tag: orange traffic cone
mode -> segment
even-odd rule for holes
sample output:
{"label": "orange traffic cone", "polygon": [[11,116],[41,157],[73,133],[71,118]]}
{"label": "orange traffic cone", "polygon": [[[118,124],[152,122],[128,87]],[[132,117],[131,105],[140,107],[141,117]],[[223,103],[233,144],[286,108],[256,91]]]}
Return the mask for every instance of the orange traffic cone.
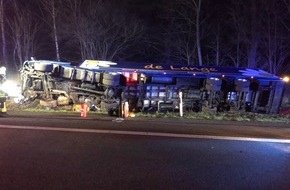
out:
{"label": "orange traffic cone", "polygon": [[129,106],[128,102],[125,102],[123,106],[123,110],[124,114],[123,113],[124,118],[127,118],[129,115]]}
{"label": "orange traffic cone", "polygon": [[89,107],[87,103],[85,102],[86,103],[82,103],[81,106],[81,117],[85,117],[83,118],[87,117],[87,112],[89,111]]}

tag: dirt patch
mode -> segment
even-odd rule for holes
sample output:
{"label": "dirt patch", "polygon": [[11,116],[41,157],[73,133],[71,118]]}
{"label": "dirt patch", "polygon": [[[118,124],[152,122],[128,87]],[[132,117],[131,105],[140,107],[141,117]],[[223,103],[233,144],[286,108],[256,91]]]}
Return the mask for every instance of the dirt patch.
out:
{"label": "dirt patch", "polygon": [[16,103],[15,104],[14,100],[10,99],[9,101],[8,99],[6,103],[8,111],[23,111],[44,110],[42,111],[49,110],[67,111],[73,111],[73,105],[59,106],[49,106],[52,104],[45,104],[47,105],[41,104],[41,100],[36,99],[36,100],[24,102]]}

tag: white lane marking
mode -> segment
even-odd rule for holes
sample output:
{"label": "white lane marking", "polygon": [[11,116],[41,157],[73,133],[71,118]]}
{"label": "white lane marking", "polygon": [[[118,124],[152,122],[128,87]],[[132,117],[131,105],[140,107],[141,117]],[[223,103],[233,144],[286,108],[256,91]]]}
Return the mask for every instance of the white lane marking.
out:
{"label": "white lane marking", "polygon": [[11,129],[32,130],[52,131],[69,132],[89,133],[104,134],[108,134],[127,135],[144,136],[165,137],[180,138],[201,139],[223,140],[242,141],[266,142],[279,143],[289,143],[290,145],[290,139],[285,139],[263,138],[241,137],[220,136],[204,135],[182,134],[168,133],[158,132],[154,132],[132,131],[110,130],[89,129],[73,128],[52,127],[48,127],[26,126],[22,126],[4,125],[0,125],[0,128],[5,129]]}

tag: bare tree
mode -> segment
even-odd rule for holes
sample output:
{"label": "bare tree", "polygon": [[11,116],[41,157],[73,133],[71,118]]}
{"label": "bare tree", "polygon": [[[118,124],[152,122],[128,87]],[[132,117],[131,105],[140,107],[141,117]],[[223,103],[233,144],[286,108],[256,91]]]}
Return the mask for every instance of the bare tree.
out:
{"label": "bare tree", "polygon": [[[172,33],[172,38],[174,39],[174,43],[175,53],[173,53],[173,57],[174,59],[179,61],[184,62],[188,65],[189,65],[195,62],[196,58],[195,52],[197,51],[197,45],[195,42],[195,37],[193,29],[190,24],[186,30],[182,25],[178,27],[179,26],[175,25],[175,29],[176,29],[180,28],[180,32]],[[184,31],[185,29],[185,32],[181,32]]]}
{"label": "bare tree", "polygon": [[259,42],[259,32],[258,34],[259,29],[258,29],[260,22],[259,24],[258,9],[257,11],[258,4],[256,0],[252,0],[250,6],[250,12],[249,10],[250,18],[250,22],[249,39],[249,43],[248,62],[248,67],[253,68],[257,66],[257,53]]}
{"label": "bare tree", "polygon": [[290,58],[290,49],[288,44],[290,39],[287,33],[287,26],[284,25],[286,20],[285,16],[284,11],[280,11],[286,8],[274,0],[268,0],[263,4],[264,10],[263,21],[264,25],[262,32],[263,33],[261,43],[260,50],[263,54],[262,55],[262,60],[259,65],[263,68],[274,74],[281,74],[286,70],[285,64],[286,60]]}
{"label": "bare tree", "polygon": [[175,42],[171,44],[175,49],[176,53],[174,54],[181,57],[184,56],[183,60],[188,64],[192,64],[195,59],[194,57],[197,57],[198,63],[199,65],[203,65],[203,60],[201,40],[201,26],[203,21],[201,19],[201,10],[202,0],[177,0],[172,2],[172,4],[169,8],[172,13],[170,18],[175,26],[170,31],[172,35]]}
{"label": "bare tree", "polygon": [[8,66],[7,57],[7,47],[6,40],[5,29],[5,25],[4,14],[5,16],[4,9],[4,1],[2,0],[0,0],[0,23],[1,31],[2,47],[2,60],[3,64],[7,67]]}
{"label": "bare tree", "polygon": [[215,32],[215,39],[213,43],[213,46],[211,46],[213,50],[215,53],[215,64],[216,66],[220,66],[221,52],[221,41],[220,30],[220,26],[218,23],[217,28],[217,30]]}
{"label": "bare tree", "polygon": [[[41,0],[41,3],[51,18],[52,22],[51,24],[48,22],[49,25],[52,26],[54,42],[55,43],[56,57],[57,60],[60,61],[59,41],[58,38],[58,31],[56,21],[56,19],[58,15],[57,2],[61,2],[60,1],[52,0]],[[46,17],[44,17],[43,18],[46,22]]]}
{"label": "bare tree", "polygon": [[196,13],[196,40],[198,53],[199,65],[202,66],[203,64],[202,56],[201,43],[201,32],[200,30],[201,26],[200,21],[201,9],[201,4],[202,0],[191,0],[191,5],[193,5],[192,7],[195,9]]}
{"label": "bare tree", "polygon": [[16,68],[20,67],[24,61],[30,58],[30,56],[34,55],[35,47],[35,43],[36,34],[38,30],[38,24],[34,21],[34,17],[28,6],[24,6],[20,4],[15,0],[13,4],[14,9],[14,13],[12,17],[7,20],[8,26],[10,27],[11,33],[11,38],[13,39],[14,43],[13,60]]}
{"label": "bare tree", "polygon": [[228,15],[225,10],[224,12],[225,7],[223,7],[219,6],[219,2],[212,2],[212,10],[209,14],[208,12],[207,24],[203,26],[203,30],[206,31],[203,37],[204,38],[203,43],[203,49],[205,53],[207,59],[205,64],[210,65],[220,66],[222,65],[229,64],[229,62],[225,62],[226,58],[225,50],[227,43],[230,40],[224,38],[228,38],[229,37],[225,34],[228,30],[227,25],[228,27]]}
{"label": "bare tree", "polygon": [[137,20],[129,15],[128,13],[119,11],[117,13],[109,9],[109,5],[100,0],[96,1],[92,0],[85,1],[71,0],[67,0],[66,3],[68,10],[67,12],[69,20],[67,21],[66,30],[67,28],[66,34],[70,38],[76,40],[79,45],[82,59],[93,59],[112,60],[118,58],[124,51],[129,50],[125,53],[128,55],[135,50],[128,48],[137,43],[143,33],[143,29]]}
{"label": "bare tree", "polygon": [[228,46],[231,51],[228,52],[228,57],[234,62],[236,67],[242,66],[246,66],[251,68],[258,67],[258,63],[260,58],[260,53],[259,48],[261,40],[261,15],[263,11],[261,7],[262,1],[256,0],[248,0],[250,1],[242,0],[237,0],[232,2],[228,9],[228,13],[230,17],[230,21],[229,28],[233,30],[234,38],[230,38],[232,39],[228,45]]}
{"label": "bare tree", "polygon": [[247,55],[245,55],[245,49],[243,48],[243,44],[245,44],[246,38],[246,26],[245,22],[246,18],[244,17],[246,8],[244,3],[243,5],[243,0],[235,0],[237,1],[232,1],[231,5],[227,7],[228,11],[229,19],[229,25],[233,27],[233,32],[231,36],[230,37],[231,41],[229,42],[232,42],[228,44],[229,48],[228,47],[227,55],[237,68],[243,65],[243,61],[247,59]]}

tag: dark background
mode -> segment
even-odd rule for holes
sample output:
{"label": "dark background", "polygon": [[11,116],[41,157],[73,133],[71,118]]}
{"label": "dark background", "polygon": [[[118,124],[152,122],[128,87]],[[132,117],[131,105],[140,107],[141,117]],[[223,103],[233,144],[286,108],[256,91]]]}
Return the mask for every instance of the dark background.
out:
{"label": "dark background", "polygon": [[[199,65],[197,64],[207,65],[237,67],[257,67],[281,76],[289,73],[289,52],[290,24],[289,19],[290,13],[289,9],[290,1],[285,0],[159,0],[109,0],[105,1],[81,0],[49,0],[46,2],[55,2],[54,7],[56,11],[56,23],[60,57],[60,61],[69,61],[77,65],[85,59],[92,59],[137,62],[168,63]],[[23,61],[33,56],[39,59],[57,60],[56,55],[52,19],[48,9],[46,9],[41,0],[3,0],[5,34],[7,54],[6,62],[3,58],[1,64],[17,70]],[[35,29],[28,32],[34,31],[34,37],[30,44],[31,48],[27,48],[24,35],[19,37],[20,43],[15,42],[16,30],[12,24],[22,11],[21,20],[17,25],[20,31],[27,31],[23,27],[30,25]],[[199,62],[197,50],[197,15],[199,15],[200,44],[203,63]],[[77,12],[69,8],[69,3],[78,2]],[[201,1],[201,6],[199,10],[194,5]],[[138,31],[130,36],[135,25]],[[88,45],[93,46],[84,50],[81,46]],[[74,19],[76,14],[79,20]],[[3,46],[3,37],[0,41]],[[82,45],[81,40],[85,41]]]}

